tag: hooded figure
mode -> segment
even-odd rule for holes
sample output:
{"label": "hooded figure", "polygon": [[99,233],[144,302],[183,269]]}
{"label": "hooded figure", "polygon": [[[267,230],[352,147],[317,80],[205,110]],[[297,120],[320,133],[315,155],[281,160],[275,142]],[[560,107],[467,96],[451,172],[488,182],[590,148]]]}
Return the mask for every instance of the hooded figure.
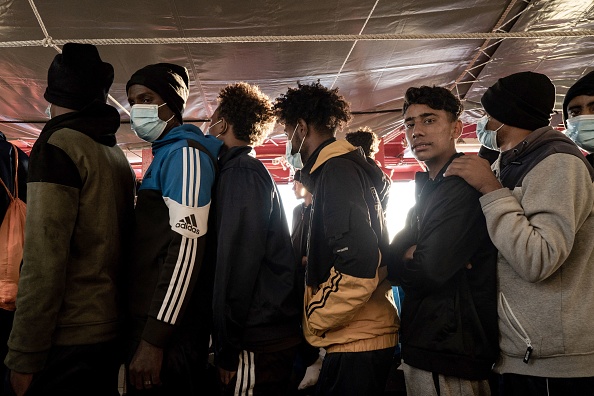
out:
{"label": "hooded figure", "polygon": [[8,343],[9,350],[5,363],[11,371],[11,384],[17,394],[39,395],[73,393],[98,396],[117,394],[122,312],[120,287],[122,270],[128,261],[127,247],[131,245],[130,237],[132,233],[135,177],[125,155],[117,145],[115,135],[120,123],[118,110],[104,103],[113,79],[113,67],[101,59],[95,46],[68,42],[50,65],[45,98],[50,102],[52,118],[46,124],[32,148],[29,165],[24,252],[13,328]]}

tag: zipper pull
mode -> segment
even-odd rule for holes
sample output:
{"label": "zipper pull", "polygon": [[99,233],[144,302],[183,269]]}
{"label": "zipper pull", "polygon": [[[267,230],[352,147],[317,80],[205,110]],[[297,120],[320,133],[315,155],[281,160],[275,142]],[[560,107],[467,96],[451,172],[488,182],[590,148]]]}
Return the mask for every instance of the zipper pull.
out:
{"label": "zipper pull", "polygon": [[527,341],[528,346],[524,356],[523,361],[526,365],[529,362],[533,349],[530,343],[528,342]]}

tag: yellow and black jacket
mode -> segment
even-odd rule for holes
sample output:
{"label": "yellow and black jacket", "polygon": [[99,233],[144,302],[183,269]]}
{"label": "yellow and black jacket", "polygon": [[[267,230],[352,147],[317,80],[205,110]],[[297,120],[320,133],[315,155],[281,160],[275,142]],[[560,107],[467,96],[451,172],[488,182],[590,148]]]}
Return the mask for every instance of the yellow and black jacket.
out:
{"label": "yellow and black jacket", "polygon": [[313,195],[307,270],[303,327],[306,339],[312,345],[326,348],[328,352],[362,352],[388,348],[396,345],[399,322],[390,284],[386,279],[387,271],[383,258],[388,246],[388,233],[377,191],[384,188],[385,178],[379,169],[368,164],[361,150],[344,141],[337,141],[333,138],[321,144],[308,160],[302,172],[302,182]]}

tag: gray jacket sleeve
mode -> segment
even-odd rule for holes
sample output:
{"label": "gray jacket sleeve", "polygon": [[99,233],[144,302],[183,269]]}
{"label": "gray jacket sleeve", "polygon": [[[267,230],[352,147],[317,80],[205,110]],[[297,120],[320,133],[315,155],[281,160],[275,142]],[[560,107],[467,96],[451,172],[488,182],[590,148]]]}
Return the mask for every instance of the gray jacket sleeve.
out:
{"label": "gray jacket sleeve", "polygon": [[543,160],[524,178],[522,186],[513,191],[503,188],[484,195],[480,199],[485,216],[490,237],[500,253],[523,279],[529,282],[538,282],[546,279],[562,265],[572,250],[576,233],[592,211],[594,203],[594,191],[588,170],[580,159],[570,154],[553,154]]}

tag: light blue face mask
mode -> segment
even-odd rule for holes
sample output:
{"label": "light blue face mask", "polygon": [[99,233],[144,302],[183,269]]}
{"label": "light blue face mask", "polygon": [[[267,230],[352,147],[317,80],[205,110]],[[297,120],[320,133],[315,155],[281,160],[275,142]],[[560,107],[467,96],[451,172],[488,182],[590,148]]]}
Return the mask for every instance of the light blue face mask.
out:
{"label": "light blue face mask", "polygon": [[497,142],[497,132],[505,125],[503,124],[495,130],[489,130],[485,128],[489,120],[489,116],[485,115],[477,121],[476,132],[477,137],[480,143],[487,148],[492,149],[490,150],[500,151]]}
{"label": "light blue face mask", "polygon": [[565,133],[569,138],[575,142],[577,146],[590,153],[594,151],[594,115],[581,115],[567,119],[567,129]]}
{"label": "light blue face mask", "polygon": [[158,113],[158,109],[167,103],[160,104],[162,105],[150,104],[136,104],[132,106],[130,113],[131,128],[139,138],[149,142],[152,142],[158,139],[166,128],[167,124],[174,116],[166,121],[160,120]]}
{"label": "light blue face mask", "polygon": [[[223,121],[223,119],[218,120],[220,121],[215,122],[215,123],[210,125],[206,130],[206,135],[210,135],[210,131],[212,127],[213,127],[219,123]],[[223,133],[221,133],[217,135],[216,138],[222,134]]]}
{"label": "light blue face mask", "polygon": [[288,139],[286,145],[286,150],[285,157],[288,163],[295,169],[303,169],[303,164],[300,152],[306,137],[305,135],[303,139],[296,154],[291,154],[292,150],[292,140],[299,125],[297,124],[292,135],[291,139]]}

